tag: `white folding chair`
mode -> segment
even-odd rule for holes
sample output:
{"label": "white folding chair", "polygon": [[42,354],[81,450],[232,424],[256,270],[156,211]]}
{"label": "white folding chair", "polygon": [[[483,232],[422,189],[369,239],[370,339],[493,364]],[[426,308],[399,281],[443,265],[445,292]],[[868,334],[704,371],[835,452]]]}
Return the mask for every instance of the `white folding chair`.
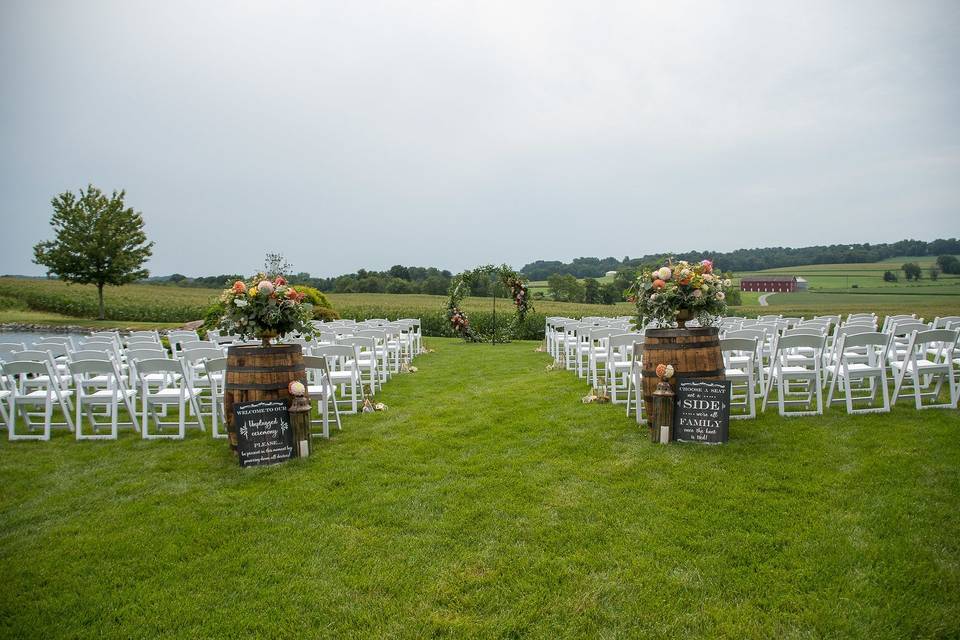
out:
{"label": "white folding chair", "polygon": [[350,336],[338,339],[339,344],[355,347],[354,361],[360,373],[362,384],[369,385],[370,396],[374,396],[381,385],[381,381],[376,350],[376,340],[371,337]]}
{"label": "white folding chair", "polygon": [[[365,398],[361,373],[356,361],[356,348],[350,345],[317,345],[311,349],[311,355],[326,358],[328,366],[328,377],[331,383],[340,388],[340,394],[334,394],[334,399],[338,404],[339,413],[339,403],[349,402],[350,410],[343,410],[348,413],[357,413]],[[344,396],[350,395],[348,399]]]}
{"label": "white folding chair", "polygon": [[[606,373],[605,377],[607,381],[610,399],[613,404],[628,402],[631,373],[633,364],[632,353],[633,343],[641,337],[634,333],[622,333],[611,335],[606,339],[607,347],[607,354],[605,363]],[[620,400],[621,391],[626,391],[627,400]]]}
{"label": "white folding chair", "polygon": [[[767,384],[763,397],[762,410],[766,411],[771,391],[776,383],[778,394],[777,403],[780,416],[823,415],[823,401],[821,389],[821,364],[825,342],[825,336],[807,335],[800,334],[775,338]],[[816,403],[816,410],[802,409],[795,411],[786,411],[786,405],[802,405],[808,408],[815,399]],[[798,384],[801,390],[797,392],[792,388]]]}
{"label": "white folding chair", "polygon": [[[118,419],[121,406],[127,409],[131,422],[125,423],[133,426],[136,432],[140,431],[133,402],[135,391],[128,389],[117,365],[113,360],[92,359],[71,361],[68,365],[71,374],[75,379],[75,406],[76,410],[75,425],[76,440],[91,439],[117,439],[119,423]],[[110,434],[102,434],[96,433],[104,423],[98,422],[92,409],[97,406],[104,407],[110,417]],[[84,407],[94,434],[83,434],[83,415]],[[98,379],[96,385],[89,385],[90,379]]]}
{"label": "white folding chair", "polygon": [[322,424],[322,437],[329,438],[329,408],[332,404],[338,430],[342,430],[342,426],[336,400],[334,386],[330,381],[328,365],[325,357],[319,356],[304,356],[304,364],[308,382],[307,387],[308,395],[317,402],[317,407],[321,415],[320,421],[311,420],[311,424]]}
{"label": "white folding chair", "polygon": [[[891,363],[895,376],[894,404],[900,399],[901,394],[913,393],[916,409],[937,408],[952,408],[957,406],[960,391],[953,365],[955,350],[958,339],[958,330],[937,329],[916,332],[912,334],[908,343],[906,358]],[[949,403],[937,403],[945,380],[949,391]],[[925,404],[922,398],[927,398],[931,401]],[[934,349],[934,355],[930,354],[930,349]]]}
{"label": "white folding chair", "polygon": [[[731,382],[731,407],[744,407],[745,413],[735,414],[731,412],[730,419],[751,419],[756,417],[755,398],[756,381],[755,376],[756,353],[758,349],[758,340],[754,338],[722,338],[720,342],[721,350],[725,363],[725,379]],[[742,395],[737,394],[742,387]]]}
{"label": "white folding chair", "polygon": [[[9,397],[8,436],[9,440],[50,440],[52,426],[67,426],[72,432],[75,428],[70,415],[70,408],[65,400],[74,392],[62,389],[48,359],[38,360],[15,360],[4,363],[3,370],[9,381]],[[16,432],[18,414],[22,416],[28,429],[33,432],[35,426],[31,418],[43,417],[43,434],[21,434]],[[63,412],[64,423],[52,423],[54,408],[58,408]],[[43,413],[30,412],[28,408],[43,406]],[[41,380],[29,386],[27,380]]]}
{"label": "white folding chair", "polygon": [[226,431],[221,433],[219,429],[220,423],[225,426],[226,420],[223,407],[223,395],[227,361],[227,357],[211,358],[203,360],[203,366],[209,385],[211,408],[212,438],[224,438],[228,435]]}
{"label": "white folding chair", "polygon": [[[887,381],[887,358],[891,336],[880,332],[858,332],[844,334],[838,339],[835,360],[826,367],[830,382],[827,404],[845,402],[847,414],[886,412],[890,410],[889,392]],[[854,408],[854,403],[865,401],[872,405],[865,408]],[[881,393],[882,406],[872,406],[876,401],[878,387]],[[856,395],[856,391],[864,389],[865,382],[867,394]],[[844,397],[834,397],[838,386]]]}
{"label": "white folding chair", "polygon": [[214,421],[215,411],[213,388],[218,382],[223,383],[223,374],[215,374],[221,377],[219,381],[210,378],[204,365],[206,360],[215,360],[226,357],[221,348],[217,346],[205,346],[193,348],[187,348],[186,343],[181,353],[181,359],[184,364],[184,369],[190,378],[191,387],[196,392],[197,405],[200,409],[204,418],[209,417]]}
{"label": "white folding chair", "polygon": [[2,362],[0,362],[0,420],[2,420],[4,428],[10,429],[10,414],[8,410],[9,399],[12,394],[6,373],[4,371]]}
{"label": "white folding chair", "polygon": [[[200,410],[197,405],[196,394],[191,384],[190,378],[181,360],[156,358],[135,361],[135,368],[140,388],[142,435],[144,439],[174,438],[181,439],[185,437],[187,404],[191,406],[198,425],[205,432]],[[178,405],[178,422],[163,422],[156,410],[157,405],[165,408],[171,405]],[[164,434],[159,432],[163,426],[178,425],[178,434]],[[152,417],[159,433],[150,433],[148,420]]]}
{"label": "white folding chair", "polygon": [[646,421],[644,414],[644,400],[642,374],[642,358],[644,341],[642,337],[637,337],[634,342],[631,355],[631,365],[627,393],[626,414],[629,418],[632,406],[635,412],[637,423],[643,425]]}

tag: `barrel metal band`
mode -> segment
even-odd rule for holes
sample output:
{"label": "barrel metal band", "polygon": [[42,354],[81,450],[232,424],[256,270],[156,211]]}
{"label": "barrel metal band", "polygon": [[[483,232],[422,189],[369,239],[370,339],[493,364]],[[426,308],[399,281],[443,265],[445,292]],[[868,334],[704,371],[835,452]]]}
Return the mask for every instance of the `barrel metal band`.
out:
{"label": "barrel metal band", "polygon": [[240,383],[228,382],[224,385],[226,390],[270,390],[287,389],[289,382],[269,383]]}
{"label": "barrel metal band", "polygon": [[719,341],[715,339],[696,343],[658,344],[644,343],[644,350],[647,351],[672,350],[689,350],[707,347],[719,346]]}
{"label": "barrel metal band", "polygon": [[288,365],[268,367],[243,366],[243,367],[236,369],[232,369],[228,371],[229,374],[252,373],[266,373],[303,372],[305,369],[303,364],[297,365]]}
{"label": "barrel metal band", "polygon": [[[725,369],[720,369],[701,371],[686,371],[677,373],[675,377],[682,378],[708,378],[725,376]],[[654,371],[654,369],[644,369],[644,371]]]}

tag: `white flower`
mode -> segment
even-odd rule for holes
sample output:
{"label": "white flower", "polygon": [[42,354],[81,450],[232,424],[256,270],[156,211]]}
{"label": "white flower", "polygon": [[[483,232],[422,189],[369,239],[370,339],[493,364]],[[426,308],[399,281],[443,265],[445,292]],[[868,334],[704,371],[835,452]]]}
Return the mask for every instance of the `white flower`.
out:
{"label": "white flower", "polygon": [[242,308],[248,306],[248,303],[249,304],[247,300],[243,298],[237,298],[234,300],[234,304],[238,307]]}
{"label": "white flower", "polygon": [[667,379],[672,378],[674,374],[674,369],[672,365],[671,364],[667,364],[665,369],[664,378]]}
{"label": "white flower", "polygon": [[698,298],[702,296],[702,294],[701,290],[697,289],[693,291],[692,295],[694,298]]}
{"label": "white flower", "polygon": [[725,279],[723,283],[725,287],[727,287],[731,286],[732,282],[730,279]]}
{"label": "white flower", "polygon": [[722,292],[718,292],[716,295],[716,299],[720,301],[723,301],[725,298],[725,294]]}
{"label": "white flower", "polygon": [[658,270],[657,274],[661,280],[667,281],[671,278],[672,272],[670,268],[666,267],[663,267]]}

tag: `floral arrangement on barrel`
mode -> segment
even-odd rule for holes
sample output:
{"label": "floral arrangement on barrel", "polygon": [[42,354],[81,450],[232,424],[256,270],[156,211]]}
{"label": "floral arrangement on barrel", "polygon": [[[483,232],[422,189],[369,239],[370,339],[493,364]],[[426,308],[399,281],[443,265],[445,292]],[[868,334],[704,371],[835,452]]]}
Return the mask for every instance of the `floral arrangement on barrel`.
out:
{"label": "floral arrangement on barrel", "polygon": [[306,296],[288,283],[281,275],[271,280],[261,273],[247,282],[239,280],[221,294],[220,301],[224,306],[224,312],[219,324],[219,329],[231,335],[238,335],[242,339],[259,338],[264,346],[269,346],[271,339],[295,332],[309,338],[313,335],[312,314],[312,305],[304,301]]}
{"label": "floral arrangement on barrel", "polygon": [[687,321],[696,318],[701,326],[711,326],[727,312],[726,292],[732,283],[728,277],[714,274],[712,261],[704,260],[698,263],[679,261],[675,264],[669,258],[665,265],[657,269],[644,269],[630,290],[631,296],[637,307],[639,326],[645,326],[652,321],[658,326],[668,326],[676,322],[679,328],[684,328]]}

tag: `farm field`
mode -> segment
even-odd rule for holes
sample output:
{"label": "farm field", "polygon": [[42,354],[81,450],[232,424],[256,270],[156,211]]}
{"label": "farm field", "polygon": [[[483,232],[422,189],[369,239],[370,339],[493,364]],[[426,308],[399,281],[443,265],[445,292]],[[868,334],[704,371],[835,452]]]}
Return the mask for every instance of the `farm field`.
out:
{"label": "farm field", "polygon": [[[942,289],[960,296],[960,276],[941,274],[936,281],[930,280],[928,272],[930,267],[934,265],[937,258],[930,256],[902,257],[880,262],[855,264],[825,264],[778,268],[748,273],[736,274],[740,277],[751,275],[773,274],[794,275],[805,278],[808,282],[810,289],[853,289],[853,285],[857,285],[857,289],[877,289],[901,291],[911,291],[915,289],[929,291]],[[923,270],[923,278],[917,282],[907,282],[899,266],[908,262],[917,263]],[[898,275],[899,281],[890,283],[883,280],[883,273],[889,270]]]}
{"label": "farm field", "polygon": [[117,442],[76,442],[62,430],[48,443],[0,443],[0,577],[7,593],[0,603],[0,630],[28,630],[37,637],[335,637],[821,637],[882,638],[951,636],[960,613],[960,471],[960,415],[955,411],[915,411],[905,403],[887,415],[849,417],[835,408],[822,418],[781,419],[774,414],[732,423],[730,443],[714,447],[653,444],[619,406],[580,403],[586,388],[571,372],[544,370],[550,359],[525,341],[494,347],[430,338],[434,352],[417,359],[419,373],[397,376],[378,397],[390,408],[383,413],[345,417],[343,431],[317,444],[312,458],[269,468],[239,470],[223,443],[193,430],[185,441],[143,441],[126,431]]}
{"label": "farm field", "polygon": [[[96,321],[96,291],[92,286],[68,285],[59,281],[32,279],[0,278],[0,323],[78,324],[94,327],[118,326],[124,328],[167,327],[202,318],[207,308],[221,292],[217,289],[210,289],[138,284],[105,290],[108,321]],[[742,292],[743,306],[732,308],[732,312],[743,315],[755,315],[771,311],[792,315],[812,316],[820,314],[872,311],[882,315],[893,313],[917,313],[926,318],[960,314],[960,276],[942,276],[935,283],[926,278],[918,283],[884,283],[881,276],[889,263],[872,263],[864,265],[820,265],[773,270],[769,273],[797,273],[810,280],[810,291],[791,294],[775,294],[768,297],[769,307],[759,307],[757,293]],[[444,319],[445,296],[364,293],[348,294],[331,294],[327,297],[342,316],[352,318],[387,317],[421,317],[427,334],[447,335],[449,330]],[[586,315],[610,316],[634,314],[633,306],[626,302],[613,305],[593,305],[536,300],[534,313],[529,315],[525,336],[533,339],[542,333],[543,317],[549,315],[580,317]],[[477,323],[491,323],[491,298],[466,298],[462,305]],[[498,302],[498,316],[505,319],[513,313],[509,301],[501,298]],[[859,284],[857,289],[845,287],[846,279],[852,273]],[[909,259],[898,259],[897,265]]]}

